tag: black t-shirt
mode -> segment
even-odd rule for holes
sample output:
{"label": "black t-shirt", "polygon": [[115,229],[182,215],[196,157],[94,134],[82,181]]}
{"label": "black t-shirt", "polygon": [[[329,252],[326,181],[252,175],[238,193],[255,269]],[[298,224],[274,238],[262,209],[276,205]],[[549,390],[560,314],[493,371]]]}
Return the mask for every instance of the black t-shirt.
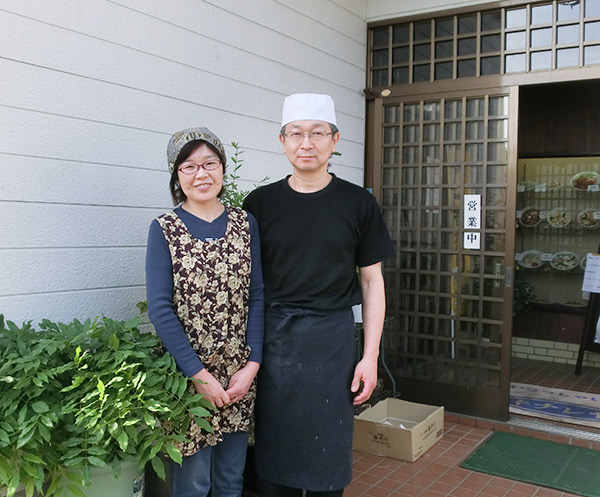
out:
{"label": "black t-shirt", "polygon": [[356,273],[356,266],[363,267],[371,265],[393,255],[394,249],[379,208],[373,195],[363,188],[338,178],[332,174],[332,181],[322,190],[312,193],[299,193],[289,187],[287,178],[255,190],[245,200],[243,208],[252,213],[258,221],[260,232],[266,305],[277,303],[303,308],[326,310],[337,310],[347,308],[361,302],[361,292]]}

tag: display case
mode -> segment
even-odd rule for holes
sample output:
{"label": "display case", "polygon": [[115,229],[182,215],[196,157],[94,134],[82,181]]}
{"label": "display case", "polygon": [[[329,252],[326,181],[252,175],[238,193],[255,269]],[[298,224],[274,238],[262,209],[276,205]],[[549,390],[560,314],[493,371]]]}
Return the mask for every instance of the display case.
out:
{"label": "display case", "polygon": [[515,255],[517,272],[516,284],[526,288],[528,292],[519,292],[520,288],[515,287],[515,296],[530,295],[531,300],[526,307],[547,311],[578,314],[584,312],[588,300],[581,290],[587,254],[597,252],[600,241],[600,157],[579,157],[575,158],[544,158],[522,159],[518,161],[517,214]]}

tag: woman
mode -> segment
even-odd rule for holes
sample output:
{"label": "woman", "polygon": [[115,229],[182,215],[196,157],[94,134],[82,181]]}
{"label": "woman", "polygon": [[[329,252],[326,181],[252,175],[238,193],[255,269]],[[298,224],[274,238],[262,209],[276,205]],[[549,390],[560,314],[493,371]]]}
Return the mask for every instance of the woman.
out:
{"label": "woman", "polygon": [[179,447],[184,456],[182,465],[171,463],[171,497],[204,497],[210,490],[213,497],[237,497],[241,495],[249,428],[255,400],[255,378],[261,362],[264,325],[264,307],[259,235],[256,221],[253,216],[239,209],[226,207],[219,201],[226,163],[225,150],[220,140],[207,128],[190,128],[174,134],[169,141],[167,153],[171,175],[170,188],[174,203],[182,205],[154,220],[149,229],[146,263],[146,287],[150,319],[167,350],[172,354],[183,374],[202,382],[192,382],[196,392],[208,399],[216,407],[211,422],[214,431],[210,433],[193,424],[187,434],[189,441]]}

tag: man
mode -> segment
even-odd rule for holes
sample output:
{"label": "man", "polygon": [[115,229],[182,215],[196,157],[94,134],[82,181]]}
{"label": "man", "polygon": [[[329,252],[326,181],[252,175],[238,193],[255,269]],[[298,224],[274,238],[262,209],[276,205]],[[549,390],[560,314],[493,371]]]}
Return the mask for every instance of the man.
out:
{"label": "man", "polygon": [[[256,217],[260,230],[265,290],[266,324],[262,366],[258,382],[255,455],[261,497],[299,497],[305,489],[308,495],[341,496],[352,477],[353,406],[369,399],[376,384],[379,347],[385,312],[385,300],[381,261],[393,254],[393,247],[374,197],[362,188],[340,179],[328,171],[328,163],[340,138],[331,96],[318,94],[294,94],[284,100],[280,141],[294,171],[283,180],[257,189],[247,197],[243,207]],[[356,364],[356,344],[351,306],[360,302],[363,298],[364,348],[361,360]]]}

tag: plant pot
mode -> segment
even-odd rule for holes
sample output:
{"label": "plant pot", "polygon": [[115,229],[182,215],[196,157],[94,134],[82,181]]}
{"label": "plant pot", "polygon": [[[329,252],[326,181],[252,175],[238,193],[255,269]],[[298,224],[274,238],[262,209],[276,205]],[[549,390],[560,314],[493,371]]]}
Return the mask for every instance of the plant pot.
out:
{"label": "plant pot", "polygon": [[121,464],[121,473],[119,478],[115,478],[111,467],[93,468],[91,472],[91,484],[87,489],[83,489],[84,494],[88,497],[142,497],[144,492],[144,472],[139,470],[135,462],[127,462]]}
{"label": "plant pot", "polygon": [[[81,491],[88,497],[143,497],[144,493],[144,472],[139,470],[136,463],[132,462],[121,463],[121,473],[119,478],[115,478],[111,467],[96,467],[91,470],[91,485],[86,489],[81,486]],[[14,497],[25,497],[26,493],[23,485],[20,485]],[[5,497],[6,493],[5,488],[0,489],[0,497]],[[64,497],[71,497],[75,495],[65,490]],[[38,493],[34,491],[34,497],[39,497]]]}

